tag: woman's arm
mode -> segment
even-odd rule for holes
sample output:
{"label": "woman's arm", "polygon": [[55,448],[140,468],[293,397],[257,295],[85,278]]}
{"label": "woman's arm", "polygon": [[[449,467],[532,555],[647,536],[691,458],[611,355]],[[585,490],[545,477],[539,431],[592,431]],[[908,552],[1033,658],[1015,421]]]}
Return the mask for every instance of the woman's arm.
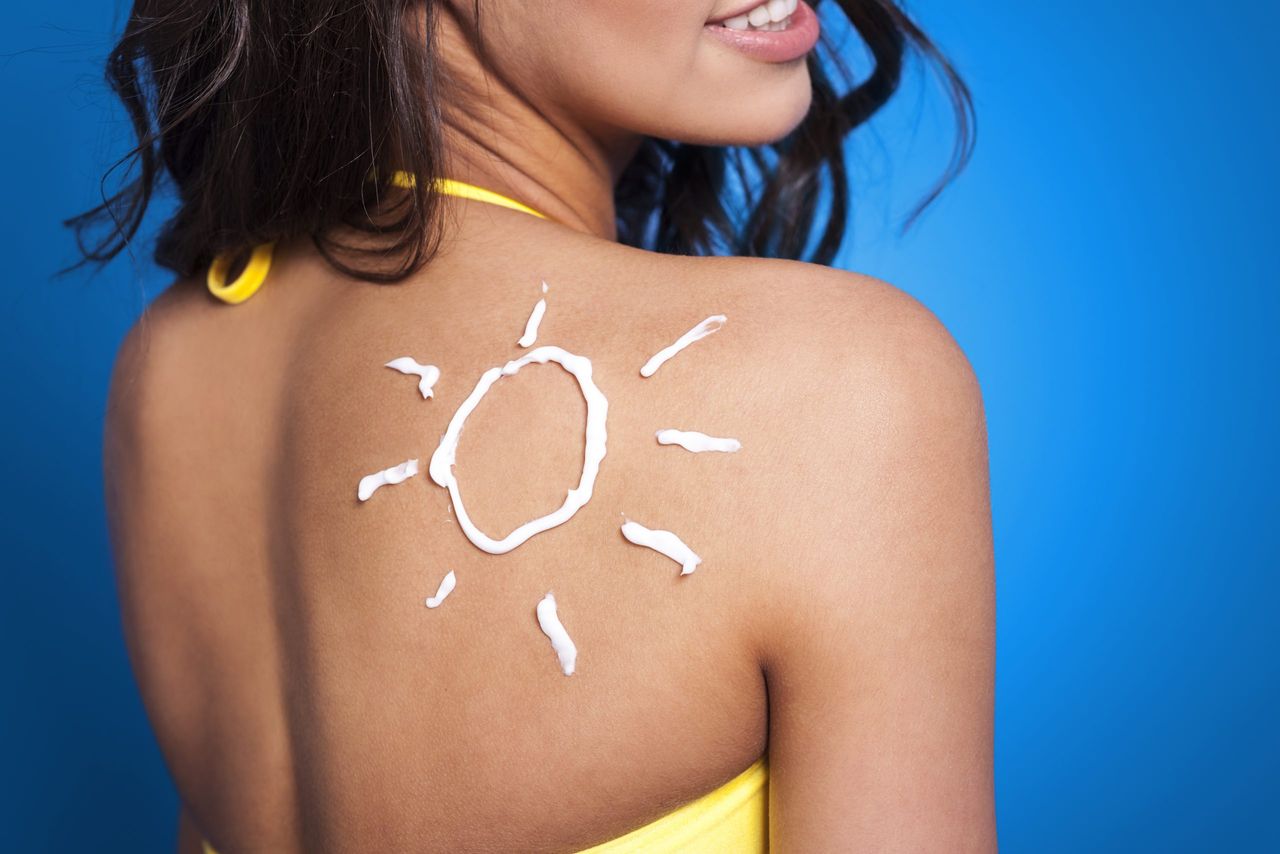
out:
{"label": "woman's arm", "polygon": [[833,362],[838,377],[829,393],[812,396],[813,451],[798,454],[793,495],[805,502],[788,550],[797,560],[777,568],[776,611],[765,668],[770,702],[770,837],[772,850],[781,854],[834,851],[923,852],[996,852],[993,771],[994,629],[995,601],[986,437],[981,394],[968,361],[942,325],[916,301],[882,285],[868,302],[864,282],[859,304],[834,306],[834,315],[851,319]]}
{"label": "woman's arm", "polygon": [[177,840],[177,854],[203,854],[201,834],[183,803],[180,807]]}

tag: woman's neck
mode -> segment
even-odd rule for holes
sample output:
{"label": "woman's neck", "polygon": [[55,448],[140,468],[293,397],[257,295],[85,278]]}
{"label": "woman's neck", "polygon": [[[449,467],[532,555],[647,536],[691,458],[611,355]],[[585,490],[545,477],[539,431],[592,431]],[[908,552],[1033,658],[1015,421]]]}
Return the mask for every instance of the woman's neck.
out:
{"label": "woman's neck", "polygon": [[462,105],[442,104],[441,112],[445,159],[444,176],[485,187],[513,198],[540,211],[568,227],[612,241],[617,240],[614,189],[618,179],[643,142],[643,135],[609,129],[585,127],[578,119],[523,99],[498,75],[486,69],[451,14],[441,14],[437,40],[452,90]]}

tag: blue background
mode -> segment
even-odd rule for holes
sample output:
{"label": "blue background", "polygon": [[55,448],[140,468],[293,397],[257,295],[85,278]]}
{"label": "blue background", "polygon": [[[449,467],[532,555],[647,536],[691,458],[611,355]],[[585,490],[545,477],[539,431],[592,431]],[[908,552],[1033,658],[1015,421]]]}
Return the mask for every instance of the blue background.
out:
{"label": "blue background", "polygon": [[[896,226],[946,160],[947,105],[917,70],[895,105],[855,137],[849,151],[863,193],[852,244],[837,263],[896,283],[934,309],[966,350],[984,386],[990,440],[998,580],[997,803],[1002,849],[1008,852],[1278,850],[1276,696],[1277,434],[1276,192],[1280,140],[1275,3],[1130,2],[1094,8],[989,0],[963,4],[931,0],[912,7],[976,92],[980,136],[973,165],[904,237]],[[139,310],[168,280],[141,243],[98,276],[50,280],[52,270],[73,260],[73,243],[58,221],[95,203],[101,170],[127,149],[128,125],[99,82],[100,66],[124,14],[107,3],[10,4],[0,38],[5,300],[0,326],[4,578],[0,610],[2,847],[15,851],[154,851],[170,849],[179,805],[138,699],[123,647],[103,515],[99,450],[101,415],[114,348]]]}

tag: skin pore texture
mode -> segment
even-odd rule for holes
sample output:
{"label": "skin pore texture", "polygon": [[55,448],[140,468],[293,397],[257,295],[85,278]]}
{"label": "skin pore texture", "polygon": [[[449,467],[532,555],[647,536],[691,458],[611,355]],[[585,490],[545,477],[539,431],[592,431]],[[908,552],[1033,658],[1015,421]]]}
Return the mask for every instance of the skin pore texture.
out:
{"label": "skin pore texture", "polygon": [[[446,198],[450,224],[439,255],[407,283],[382,287],[338,275],[303,241],[281,242],[262,291],[238,307],[212,301],[200,281],[178,281],[157,299],[120,348],[113,377],[105,443],[107,491],[126,639],[146,710],[184,803],[178,851],[197,852],[202,834],[222,852],[574,851],[623,834],[725,783],[768,749],[771,851],[995,851],[992,745],[994,582],[982,396],[964,353],[928,309],[897,289],[866,276],[787,260],[661,256],[615,243],[610,186],[642,133],[743,145],[785,135],[809,106],[804,64],[766,65],[702,34],[702,24],[741,7],[736,2],[538,2],[483,5],[489,81],[468,45],[471,2],[452,5],[442,27],[452,77],[485,97],[448,113],[454,177],[508,194],[557,219],[553,222],[478,201]],[[589,500],[567,519],[500,555],[478,548],[462,530],[448,491],[423,475],[450,422],[485,373],[545,347],[583,356],[608,404],[608,444]],[[560,507],[583,473],[588,403],[576,378],[556,362],[531,360],[493,384],[466,419],[451,470],[475,527],[497,539]],[[628,518],[680,536],[702,560],[691,573],[619,530]],[[672,425],[738,441],[735,453],[690,453],[654,440]],[[721,314],[729,321],[644,378],[638,368],[700,321]],[[360,478],[414,458],[423,471],[359,500]],[[516,344],[535,298],[546,299],[533,350]]]}

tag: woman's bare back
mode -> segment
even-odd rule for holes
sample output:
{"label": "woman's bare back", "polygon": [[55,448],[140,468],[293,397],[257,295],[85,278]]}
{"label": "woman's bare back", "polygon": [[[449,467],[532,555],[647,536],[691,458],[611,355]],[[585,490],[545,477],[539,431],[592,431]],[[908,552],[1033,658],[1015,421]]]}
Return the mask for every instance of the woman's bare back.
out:
{"label": "woman's bare back", "polygon": [[[988,607],[989,542],[982,534],[985,463],[973,429],[981,414],[962,355],[916,302],[871,279],[788,261],[670,257],[622,247],[508,211],[470,203],[439,257],[411,280],[391,287],[353,281],[332,272],[314,252],[282,246],[261,293],[239,307],[216,304],[192,281],[163,295],[123,347],[114,380],[106,450],[120,588],[130,651],[148,712],[193,823],[222,851],[575,850],[619,835],[722,784],[770,748],[772,785],[790,785],[797,816],[839,770],[851,812],[878,801],[850,759],[856,739],[886,736],[830,709],[859,690],[849,675],[909,666],[911,614],[919,614],[921,638],[974,643],[932,678],[954,681],[960,701],[939,711],[950,727],[979,736],[965,760],[983,774],[987,667],[983,615],[940,618],[937,609]],[[537,299],[548,301],[536,340],[587,357],[608,404],[607,448],[591,500],[570,519],[500,556],[471,544],[426,467],[451,417],[485,370],[529,352],[515,343]],[[581,475],[586,406],[573,377],[554,363],[531,365],[495,384],[463,427],[455,471],[471,519],[494,538],[559,506]],[[694,572],[621,536],[623,517],[677,533],[703,560]],[[894,580],[868,556],[898,548],[956,556],[956,570]],[[534,610],[549,590],[578,652],[574,675],[564,675]],[[647,379],[638,370],[650,356],[710,314],[726,314],[724,328],[684,350]],[[694,453],[654,440],[663,427],[740,439],[738,453]],[[360,478],[416,457],[420,474],[357,501]],[[403,355],[441,368],[432,399],[384,363]],[[895,465],[939,464],[928,496],[912,478],[894,495]],[[933,528],[915,546],[884,537],[926,518]],[[823,655],[865,638],[865,652],[848,646],[848,672],[823,664]],[[458,584],[438,608],[423,605],[449,570]],[[923,448],[940,423],[961,428]],[[823,771],[822,741],[841,760]],[[940,779],[957,817],[967,808]],[[814,823],[785,837],[798,846]],[[913,601],[891,585],[924,591]]]}

